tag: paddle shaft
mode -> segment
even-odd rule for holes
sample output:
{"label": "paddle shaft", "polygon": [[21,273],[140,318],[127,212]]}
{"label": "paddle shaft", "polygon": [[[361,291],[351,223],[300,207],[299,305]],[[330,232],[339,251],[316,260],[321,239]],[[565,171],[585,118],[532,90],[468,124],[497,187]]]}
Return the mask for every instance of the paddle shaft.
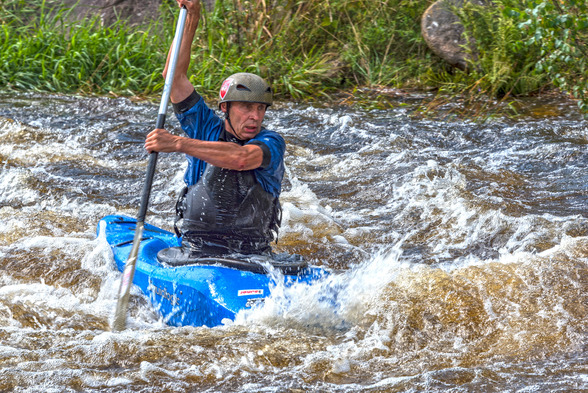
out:
{"label": "paddle shaft", "polygon": [[[142,193],[136,228],[131,251],[125,265],[119,289],[117,305],[112,326],[112,331],[121,331],[125,329],[127,312],[131,286],[133,281],[139,248],[142,239],[146,214],[149,202],[152,185],[154,177],[158,154],[157,152],[150,152],[145,182]],[[157,119],[156,128],[164,128],[166,117],[166,113],[174,77],[178,57],[182,39],[187,12],[186,7],[181,7],[175,33],[175,36],[170,57],[170,61],[161,100]]]}

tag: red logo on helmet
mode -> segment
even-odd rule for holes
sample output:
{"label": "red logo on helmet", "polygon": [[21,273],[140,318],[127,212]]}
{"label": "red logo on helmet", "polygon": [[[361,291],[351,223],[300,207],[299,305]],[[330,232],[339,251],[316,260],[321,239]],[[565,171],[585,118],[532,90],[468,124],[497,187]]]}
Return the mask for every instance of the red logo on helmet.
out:
{"label": "red logo on helmet", "polygon": [[226,94],[233,82],[233,79],[231,78],[227,78],[223,83],[220,90],[220,98],[223,99],[225,98]]}

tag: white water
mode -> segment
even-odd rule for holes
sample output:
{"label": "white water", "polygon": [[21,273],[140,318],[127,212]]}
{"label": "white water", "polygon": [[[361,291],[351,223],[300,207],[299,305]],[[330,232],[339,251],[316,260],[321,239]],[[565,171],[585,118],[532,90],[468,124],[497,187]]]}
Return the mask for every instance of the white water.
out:
{"label": "white water", "polygon": [[[277,251],[296,252],[334,272],[319,284],[277,288],[263,306],[239,315],[235,321],[216,328],[167,328],[137,289],[133,291],[128,331],[114,334],[108,331],[120,278],[104,240],[95,238],[95,225],[106,214],[136,214],[146,161],[141,141],[155,117],[157,108],[120,100],[25,96],[3,99],[0,110],[0,391],[36,392],[91,391],[121,392],[262,391],[533,391],[586,389],[588,220],[587,213],[588,126],[579,118],[478,125],[466,122],[413,121],[403,111],[368,111],[290,106],[275,109],[266,126],[282,131],[288,143],[287,177],[281,199],[284,211]],[[161,155],[147,220],[169,230],[185,164],[182,156]]]}

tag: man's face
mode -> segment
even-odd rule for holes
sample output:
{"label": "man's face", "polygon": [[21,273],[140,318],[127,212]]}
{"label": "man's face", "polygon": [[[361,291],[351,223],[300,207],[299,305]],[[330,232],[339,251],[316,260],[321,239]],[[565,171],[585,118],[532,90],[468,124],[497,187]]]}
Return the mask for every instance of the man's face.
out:
{"label": "man's face", "polygon": [[[234,129],[230,130],[230,125],[227,129],[235,135],[239,140],[248,140],[253,138],[260,132],[262,122],[264,118],[267,106],[267,104],[243,102],[231,102],[230,107],[230,123]],[[221,103],[221,110],[224,112],[228,111],[226,103]]]}

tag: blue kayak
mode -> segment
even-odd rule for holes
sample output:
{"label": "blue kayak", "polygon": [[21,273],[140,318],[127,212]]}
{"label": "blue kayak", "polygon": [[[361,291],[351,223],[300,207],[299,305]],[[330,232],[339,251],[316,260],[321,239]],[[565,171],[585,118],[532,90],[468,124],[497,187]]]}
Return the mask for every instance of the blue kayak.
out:
{"label": "blue kayak", "polygon": [[[257,256],[206,257],[192,259],[181,265],[170,266],[157,260],[157,253],[164,248],[180,246],[180,239],[172,233],[146,223],[140,245],[133,283],[140,287],[167,324],[175,326],[217,326],[225,319],[233,320],[238,312],[252,307],[270,295],[271,288],[276,285],[276,279],[288,286],[298,282],[311,283],[327,275],[326,271],[320,268],[309,266],[300,260],[292,263],[292,258]],[[136,223],[134,218],[118,215],[111,215],[103,218],[99,223],[97,233],[104,227],[104,235],[113,252],[117,268],[122,272],[131,251]]]}

